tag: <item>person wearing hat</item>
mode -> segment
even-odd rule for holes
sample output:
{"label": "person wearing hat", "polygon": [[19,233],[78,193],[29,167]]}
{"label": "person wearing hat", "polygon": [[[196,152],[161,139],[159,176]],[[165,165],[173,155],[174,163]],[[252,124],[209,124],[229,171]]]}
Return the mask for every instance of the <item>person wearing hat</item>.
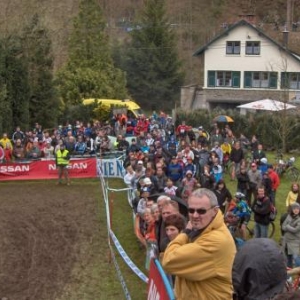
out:
{"label": "person wearing hat", "polygon": [[57,151],[55,155],[56,161],[56,166],[58,170],[58,183],[56,184],[62,184],[62,176],[64,175],[65,178],[67,182],[67,185],[70,185],[69,175],[68,168],[69,163],[70,159],[70,155],[68,149],[67,151],[66,147],[64,143],[61,143],[60,147]]}
{"label": "person wearing hat", "polygon": [[289,207],[291,208],[289,213],[282,225],[282,229],[284,233],[283,238],[282,244],[285,254],[287,258],[287,267],[291,268],[300,266],[300,203],[295,202]]}

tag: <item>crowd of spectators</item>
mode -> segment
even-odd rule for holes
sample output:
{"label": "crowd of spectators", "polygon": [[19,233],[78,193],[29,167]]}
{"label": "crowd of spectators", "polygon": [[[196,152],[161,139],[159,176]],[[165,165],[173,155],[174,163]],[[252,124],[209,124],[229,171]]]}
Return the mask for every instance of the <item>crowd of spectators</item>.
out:
{"label": "crowd of spectators", "polygon": [[[268,233],[270,206],[275,204],[276,191],[280,184],[279,176],[268,162],[267,156],[262,144],[255,135],[248,139],[244,134],[235,135],[229,124],[213,124],[212,128],[193,128],[183,122],[177,126],[173,126],[172,130],[166,131],[160,122],[155,122],[156,126],[133,137],[130,142],[123,143],[124,137],[120,135],[119,140],[125,147],[127,155],[123,165],[127,172],[123,180],[134,192],[133,208],[136,215],[135,232],[141,246],[146,248],[147,256],[152,255],[158,257],[169,272],[170,282],[174,284],[178,299],[186,299],[181,295],[188,295],[194,300],[193,296],[200,292],[205,294],[205,289],[197,289],[196,285],[201,284],[191,279],[191,286],[193,291],[186,289],[188,282],[192,276],[188,267],[184,268],[185,264],[178,262],[179,256],[172,254],[173,249],[187,258],[186,264],[193,260],[193,270],[198,267],[195,257],[190,257],[179,249],[188,249],[190,243],[196,243],[201,249],[201,240],[198,235],[207,229],[193,230],[190,224],[191,217],[196,223],[206,216],[209,209],[215,212],[214,218],[207,225],[210,231],[216,217],[221,214],[225,220],[229,211],[237,214],[241,220],[241,228],[246,225],[253,212],[255,221],[255,237],[261,238],[263,244]],[[289,234],[288,247],[283,250],[291,267],[297,266],[297,258],[299,258],[299,229],[296,234],[289,225],[292,220],[298,224],[300,219],[299,212],[300,205],[293,203],[293,208],[284,224],[284,228]],[[197,195],[199,187],[209,190],[215,195],[210,197],[211,208],[201,209],[191,208],[190,200]],[[299,185],[294,185],[286,203],[295,202],[299,197]],[[286,278],[284,257],[280,257],[280,266],[284,269],[277,290],[281,291]],[[232,196],[225,181],[224,172],[228,172],[228,177],[236,187],[236,193]],[[277,292],[262,286],[258,293],[262,295],[268,294],[274,296]],[[237,295],[235,299],[249,299],[237,296],[243,293],[247,296],[246,282],[240,291],[236,284]],[[291,245],[297,237],[297,254],[291,250]],[[265,279],[272,284],[272,277],[267,274]],[[216,197],[217,205],[212,205],[214,197]],[[149,267],[149,256],[146,260],[146,267]],[[173,261],[180,264],[173,268]],[[206,264],[199,258],[199,264]],[[165,253],[169,254],[164,261]],[[197,280],[202,277],[198,273]],[[179,277],[178,281],[174,281],[175,277]],[[256,281],[257,287],[261,284]],[[269,261],[265,257],[264,262]],[[176,286],[180,281],[180,287]],[[278,251],[278,247],[273,250]]]}

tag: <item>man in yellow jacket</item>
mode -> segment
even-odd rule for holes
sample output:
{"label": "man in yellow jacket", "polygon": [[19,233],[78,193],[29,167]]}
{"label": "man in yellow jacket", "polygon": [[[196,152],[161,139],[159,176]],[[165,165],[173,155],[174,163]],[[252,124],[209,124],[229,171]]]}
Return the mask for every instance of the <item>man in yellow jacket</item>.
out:
{"label": "man in yellow jacket", "polygon": [[218,207],[217,199],[213,192],[207,189],[201,188],[193,192],[188,200],[189,221],[185,230],[176,237],[168,246],[164,254],[162,265],[167,274],[171,274],[176,276],[175,285],[175,290],[176,300],[231,300],[233,296],[232,275],[232,267],[236,249],[234,241],[224,222],[223,216]]}
{"label": "man in yellow jacket", "polygon": [[64,144],[61,144],[59,149],[56,153],[55,155],[56,157],[56,165],[58,169],[58,172],[59,180],[57,184],[62,184],[62,176],[64,175],[65,178],[67,182],[67,185],[70,185],[70,183],[68,171],[68,167],[70,159],[70,155]]}

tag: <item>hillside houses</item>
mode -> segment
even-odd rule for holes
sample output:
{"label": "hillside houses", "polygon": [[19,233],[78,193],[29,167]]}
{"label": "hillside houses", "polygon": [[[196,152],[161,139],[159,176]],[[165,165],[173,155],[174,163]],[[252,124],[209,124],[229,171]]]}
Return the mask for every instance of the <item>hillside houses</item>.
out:
{"label": "hillside houses", "polygon": [[204,71],[204,81],[196,86],[190,86],[182,87],[181,94],[181,107],[184,109],[192,109],[203,108],[212,109],[218,106],[224,108],[233,108],[240,104],[266,98],[274,99],[284,101],[290,101],[296,97],[300,97],[300,55],[292,52],[286,47],[288,34],[287,32],[285,38],[286,44],[280,44],[247,20],[241,20],[230,26],[205,45],[196,50],[194,56],[200,57],[203,61]]}

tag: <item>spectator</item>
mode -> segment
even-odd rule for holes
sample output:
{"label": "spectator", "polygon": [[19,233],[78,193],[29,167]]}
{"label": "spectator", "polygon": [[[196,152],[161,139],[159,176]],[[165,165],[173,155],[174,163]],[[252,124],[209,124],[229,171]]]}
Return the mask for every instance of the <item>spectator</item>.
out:
{"label": "spectator", "polygon": [[300,203],[300,199],[299,184],[297,183],[293,183],[289,192],[288,193],[286,200],[286,206],[287,208],[291,205],[296,202]]}
{"label": "spectator", "polygon": [[[1,145],[3,149],[8,148],[8,149],[12,149],[13,147],[11,140],[7,137],[7,133],[3,133],[3,136],[1,140],[0,138],[0,147]],[[10,145],[7,145],[8,144]]]}
{"label": "spectator", "polygon": [[162,193],[164,190],[165,185],[166,187],[167,179],[168,179],[164,172],[162,167],[158,167],[160,168],[157,168],[155,178],[157,192]]}
{"label": "spectator", "polygon": [[219,207],[223,214],[226,212],[226,209],[228,205],[232,199],[232,196],[229,190],[226,186],[226,184],[224,180],[217,181],[215,189],[213,191],[217,198],[218,204]]}
{"label": "spectator", "polygon": [[25,149],[23,145],[22,146],[22,142],[21,139],[17,139],[15,142],[15,144],[13,150],[13,157],[15,161],[20,161],[24,159],[25,157]]}
{"label": "spectator", "polygon": [[166,183],[166,187],[164,187],[164,193],[168,194],[166,195],[174,196],[176,195],[176,191],[178,188],[178,187],[174,185],[173,181],[169,178],[168,179]]}
{"label": "spectator", "polygon": [[102,153],[109,152],[112,148],[112,144],[109,137],[107,136],[109,135],[104,135],[103,139],[101,141],[100,148],[100,152]]}
{"label": "spectator", "polygon": [[199,134],[197,139],[197,143],[201,145],[201,147],[205,147],[208,146],[207,136],[206,136],[205,132],[201,129],[199,129]]}
{"label": "spectator", "polygon": [[194,299],[222,299],[227,300],[232,299],[233,289],[231,271],[236,250],[234,241],[224,222],[223,216],[218,207],[217,199],[213,192],[206,189],[198,189],[192,193],[188,201],[189,221],[185,230],[176,237],[168,246],[164,254],[162,265],[166,272],[176,276],[175,287],[175,296],[177,300]]}
{"label": "spectator", "polygon": [[256,136],[257,135],[253,135],[250,142],[251,151],[253,152],[257,150],[258,148],[259,141],[258,140]]}
{"label": "spectator", "polygon": [[181,121],[183,122],[176,128],[176,134],[180,140],[185,140],[186,138],[189,127],[189,126],[186,125],[185,121]]}
{"label": "spectator", "polygon": [[216,153],[219,159],[220,164],[223,165],[223,152],[219,145],[219,142],[215,142],[214,147],[210,150]]}
{"label": "spectator", "polygon": [[20,126],[17,126],[16,129],[17,130],[13,133],[12,138],[13,143],[15,144],[18,139],[22,141],[20,142],[23,143],[25,139],[25,134],[24,134],[22,130],[21,132]]}
{"label": "spectator", "polygon": [[250,206],[251,206],[252,200],[252,195],[255,199],[258,186],[260,186],[262,182],[262,175],[260,171],[258,169],[256,163],[251,163],[251,167],[247,174],[248,174],[249,182],[249,187],[247,195],[247,200]]}
{"label": "spectator", "polygon": [[136,144],[136,140],[134,139],[131,140],[131,145],[129,145],[129,143],[126,139],[126,138],[121,135],[118,135],[117,139],[116,143],[117,141],[116,149],[119,151],[125,151],[134,152],[138,150],[139,148]]}
{"label": "spectator", "polygon": [[171,161],[170,163],[167,167],[167,174],[166,174],[176,185],[177,181],[179,183],[183,176],[183,170],[182,166],[178,163],[177,158],[178,157],[173,156]]}
{"label": "spectator", "polygon": [[27,153],[27,158],[32,159],[40,159],[42,156],[42,154],[38,144],[38,142],[36,139],[33,143],[33,144],[31,148]]}
{"label": "spectator", "polygon": [[87,135],[85,137],[86,149],[86,153],[90,155],[94,155],[95,153],[95,147],[94,140],[91,136]]}
{"label": "spectator", "polygon": [[185,175],[185,176],[182,181],[182,185],[181,198],[185,201],[187,202],[188,198],[191,194],[194,189],[198,187],[199,189],[200,185],[197,181],[193,176],[193,172],[189,170],[188,170]]}
{"label": "spectator", "polygon": [[[12,144],[8,142],[3,150],[4,152],[4,160],[6,163],[10,163],[12,161],[13,157],[13,151]],[[0,147],[2,150],[1,144]]]}
{"label": "spectator", "polygon": [[262,158],[266,158],[266,155],[264,151],[263,150],[263,145],[259,143],[257,146],[257,149],[253,151],[253,161],[259,166],[261,164],[261,160]]}
{"label": "spectator", "polygon": [[300,266],[300,203],[294,202],[291,206],[290,212],[286,218],[282,225],[282,229],[284,233],[282,245],[287,258],[287,265],[289,268],[298,267]]}
{"label": "spectator", "polygon": [[52,146],[50,141],[48,140],[46,143],[46,145],[43,150],[44,156],[44,157],[48,159],[53,158],[54,158],[54,147]]}
{"label": "spectator", "polygon": [[247,171],[247,169],[243,166],[242,165],[239,174],[237,174],[237,191],[243,193],[246,197],[247,201],[248,199],[248,195],[247,195],[249,188],[249,177]]}
{"label": "spectator", "polygon": [[208,164],[204,166],[204,169],[202,173],[200,173],[200,184],[202,188],[206,188],[212,190],[214,187],[215,183],[215,179],[212,173],[209,165]]}
{"label": "spectator", "polygon": [[233,165],[231,176],[231,180],[235,180],[236,178],[236,173],[238,173],[240,169],[240,166],[244,158],[244,153],[242,149],[241,150],[240,142],[236,141],[234,144],[234,146],[230,154],[230,160],[232,161]]}
{"label": "spectator", "polygon": [[128,152],[136,152],[140,150],[140,147],[137,145],[136,138],[132,138],[131,140],[131,144],[129,145]]}
{"label": "spectator", "polygon": [[212,135],[211,136],[210,143],[211,141],[211,146],[214,146],[217,142],[220,145],[222,145],[223,141],[223,138],[220,132],[220,129],[219,128],[215,128],[215,129]]}
{"label": "spectator", "polygon": [[72,133],[69,129],[68,133],[67,137],[66,137],[64,142],[66,150],[68,150],[68,151],[71,156],[74,152],[76,141],[75,137],[70,134]]}
{"label": "spectator", "polygon": [[194,165],[191,157],[187,157],[186,163],[183,168],[183,176],[186,176],[187,172],[190,171],[192,172],[192,176],[195,176],[196,172],[195,165]]}
{"label": "spectator", "polygon": [[83,156],[86,151],[87,146],[83,138],[84,137],[80,135],[79,134],[78,139],[74,147],[74,150],[73,154],[78,155],[79,155]]}
{"label": "spectator", "polygon": [[263,175],[262,181],[262,185],[265,189],[265,193],[270,199],[270,196],[272,192],[272,183],[270,178],[268,172],[264,172]]}
{"label": "spectator", "polygon": [[268,168],[268,173],[272,183],[272,192],[271,190],[270,198],[271,202],[275,205],[276,199],[276,192],[280,184],[280,180],[279,176],[275,170],[274,170],[272,165],[269,165]]}
{"label": "spectator", "polygon": [[257,300],[278,299],[274,297],[283,291],[286,283],[287,274],[284,256],[277,244],[271,239],[263,238],[265,239],[252,239],[247,241],[237,253],[234,262],[232,272],[233,283],[235,294],[234,300]]}
{"label": "spectator", "polygon": [[269,216],[270,212],[270,199],[265,195],[265,191],[264,187],[258,187],[257,194],[257,196],[254,201],[252,208],[254,214],[255,228],[255,237],[258,238],[267,238],[268,236],[268,229],[270,222]]}

